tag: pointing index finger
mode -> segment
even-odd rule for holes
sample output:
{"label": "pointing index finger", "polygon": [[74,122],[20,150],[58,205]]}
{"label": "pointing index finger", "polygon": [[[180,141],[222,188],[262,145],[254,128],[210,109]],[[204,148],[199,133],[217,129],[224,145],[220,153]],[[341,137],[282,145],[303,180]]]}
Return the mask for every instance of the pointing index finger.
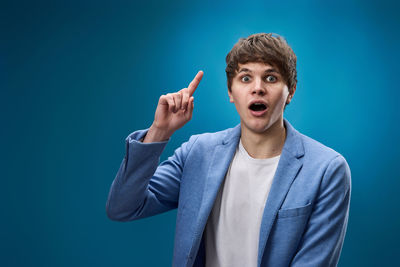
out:
{"label": "pointing index finger", "polygon": [[194,79],[191,82],[188,87],[189,95],[192,96],[197,88],[197,87],[199,84],[203,76],[203,71],[199,71],[196,75]]}

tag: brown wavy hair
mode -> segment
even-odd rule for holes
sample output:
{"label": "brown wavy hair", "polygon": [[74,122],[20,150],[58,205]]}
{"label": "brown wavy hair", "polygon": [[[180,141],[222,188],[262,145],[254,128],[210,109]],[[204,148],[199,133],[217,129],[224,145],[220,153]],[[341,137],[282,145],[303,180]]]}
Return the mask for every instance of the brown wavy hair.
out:
{"label": "brown wavy hair", "polygon": [[251,35],[246,38],[240,38],[226,57],[226,67],[227,83],[229,91],[231,90],[232,81],[239,69],[238,65],[250,62],[261,62],[266,63],[277,68],[282,76],[288,87],[290,94],[294,89],[297,82],[297,75],[296,64],[297,58],[294,52],[283,37],[279,35],[271,33],[259,33]]}

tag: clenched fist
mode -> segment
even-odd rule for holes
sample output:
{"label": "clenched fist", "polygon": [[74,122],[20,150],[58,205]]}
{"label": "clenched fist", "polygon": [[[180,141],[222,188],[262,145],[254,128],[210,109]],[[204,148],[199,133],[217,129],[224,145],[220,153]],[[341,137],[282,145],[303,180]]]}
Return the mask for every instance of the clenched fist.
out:
{"label": "clenched fist", "polygon": [[203,76],[203,71],[199,71],[188,87],[181,90],[175,93],[169,93],[160,97],[156,111],[154,121],[149,130],[143,142],[145,143],[161,141],[164,141],[170,138],[173,133],[187,123],[192,117],[194,102],[193,95]]}

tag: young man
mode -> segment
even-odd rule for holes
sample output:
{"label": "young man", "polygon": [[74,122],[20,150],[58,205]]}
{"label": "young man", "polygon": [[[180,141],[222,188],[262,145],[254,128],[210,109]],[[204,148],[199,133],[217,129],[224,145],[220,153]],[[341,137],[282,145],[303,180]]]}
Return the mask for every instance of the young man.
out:
{"label": "young man", "polygon": [[340,154],[295,130],[283,117],[284,108],[291,101],[296,89],[296,56],[283,38],[275,35],[261,33],[240,39],[226,57],[229,98],[235,105],[240,117],[240,125],[217,133],[209,133],[193,136],[170,157],[158,166],[161,153],[172,134],[190,120],[193,112],[193,95],[204,73],[199,72],[189,86],[178,92],[161,96],[155,114],[154,122],[149,129],[133,132],[126,140],[126,154],[111,188],[107,203],[107,214],[112,220],[128,221],[146,217],[177,208],[177,214],[173,266],[333,266],[337,265],[347,226],[350,195],[350,170],[345,160]]}

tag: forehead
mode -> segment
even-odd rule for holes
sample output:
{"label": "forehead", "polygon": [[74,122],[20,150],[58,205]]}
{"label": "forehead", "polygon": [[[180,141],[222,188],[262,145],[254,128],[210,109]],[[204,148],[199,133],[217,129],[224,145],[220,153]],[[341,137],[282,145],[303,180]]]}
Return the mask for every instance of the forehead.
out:
{"label": "forehead", "polygon": [[236,73],[243,72],[260,72],[271,71],[278,72],[279,74],[278,68],[275,67],[267,63],[259,62],[249,62],[243,64],[239,63],[238,66]]}

